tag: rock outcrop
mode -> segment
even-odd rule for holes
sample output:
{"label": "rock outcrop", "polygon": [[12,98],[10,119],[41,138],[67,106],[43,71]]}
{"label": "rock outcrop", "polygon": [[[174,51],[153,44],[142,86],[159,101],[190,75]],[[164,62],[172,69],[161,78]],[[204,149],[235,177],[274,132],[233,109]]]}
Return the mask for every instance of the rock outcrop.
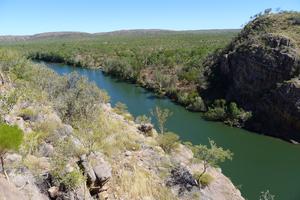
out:
{"label": "rock outcrop", "polygon": [[209,74],[209,81],[210,87],[204,91],[208,98],[224,98],[229,101],[235,101],[245,109],[253,112],[253,118],[245,125],[248,129],[278,137],[300,141],[300,112],[299,101],[300,97],[299,88],[300,64],[299,35],[295,34],[300,31],[300,26],[293,23],[293,19],[299,17],[299,13],[283,13],[281,14],[268,14],[261,16],[249,23],[235,40],[224,50],[213,58],[213,63],[208,62],[209,70],[205,71]]}

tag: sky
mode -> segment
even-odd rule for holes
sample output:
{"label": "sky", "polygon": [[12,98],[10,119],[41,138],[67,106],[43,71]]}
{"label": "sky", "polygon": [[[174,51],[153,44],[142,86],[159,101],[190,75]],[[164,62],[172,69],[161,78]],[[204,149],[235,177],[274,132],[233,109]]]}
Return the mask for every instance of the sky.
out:
{"label": "sky", "polygon": [[26,35],[44,32],[63,31],[77,31],[93,33],[127,29],[159,29],[182,30],[217,29],[239,28],[249,20],[251,16],[267,8],[300,11],[300,0],[0,0],[0,35]]}

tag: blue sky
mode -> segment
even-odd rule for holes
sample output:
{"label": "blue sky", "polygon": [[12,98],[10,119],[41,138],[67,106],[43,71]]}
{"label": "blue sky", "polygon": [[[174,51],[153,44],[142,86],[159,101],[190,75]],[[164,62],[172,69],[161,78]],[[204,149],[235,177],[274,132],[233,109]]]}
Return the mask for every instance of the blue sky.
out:
{"label": "blue sky", "polygon": [[0,0],[0,35],[16,35],[33,34],[42,32],[59,31],[103,32],[124,29],[143,29],[152,28],[182,30],[235,28],[240,28],[242,24],[248,21],[251,16],[267,8],[280,8],[286,10],[293,10],[300,11],[300,0],[199,0]]}

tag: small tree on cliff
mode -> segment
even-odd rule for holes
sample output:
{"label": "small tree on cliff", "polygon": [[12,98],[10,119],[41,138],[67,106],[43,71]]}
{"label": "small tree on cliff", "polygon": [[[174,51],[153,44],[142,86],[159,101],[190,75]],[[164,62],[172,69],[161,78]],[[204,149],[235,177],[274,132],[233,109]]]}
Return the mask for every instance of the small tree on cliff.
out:
{"label": "small tree on cliff", "polygon": [[222,147],[218,147],[214,141],[209,139],[210,147],[210,148],[205,145],[197,145],[192,147],[192,149],[194,153],[195,158],[197,158],[203,161],[203,170],[199,177],[206,173],[208,167],[211,166],[215,167],[219,165],[218,164],[223,162],[227,159],[232,160],[233,153],[232,152],[228,150],[224,150]]}
{"label": "small tree on cliff", "polygon": [[159,132],[163,134],[165,130],[165,124],[169,116],[170,117],[173,113],[171,111],[167,109],[163,109],[157,106],[156,105],[155,109],[151,110],[151,114],[155,117],[158,123],[159,129],[161,131]]}
{"label": "small tree on cliff", "polygon": [[21,130],[16,126],[11,126],[4,124],[0,124],[0,155],[2,170],[5,175],[4,162],[3,156],[9,151],[17,151],[23,140],[23,134]]}

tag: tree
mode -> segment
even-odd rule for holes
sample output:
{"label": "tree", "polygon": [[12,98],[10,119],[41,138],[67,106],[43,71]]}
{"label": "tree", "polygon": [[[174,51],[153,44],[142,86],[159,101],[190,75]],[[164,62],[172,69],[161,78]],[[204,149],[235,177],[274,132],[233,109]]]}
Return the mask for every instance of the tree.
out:
{"label": "tree", "polygon": [[151,118],[145,115],[140,115],[142,116],[137,116],[135,122],[139,124],[143,124],[141,125],[146,124],[150,124],[151,122]]}
{"label": "tree", "polygon": [[3,156],[9,151],[17,151],[19,148],[23,140],[23,134],[21,130],[16,126],[11,126],[4,124],[0,124],[0,155],[2,170],[5,175],[4,162]]}
{"label": "tree", "polygon": [[128,108],[126,104],[119,102],[118,101],[115,105],[114,110],[117,114],[123,114],[128,112]]}
{"label": "tree", "polygon": [[223,162],[227,159],[232,160],[233,153],[228,150],[224,150],[222,147],[218,147],[214,141],[209,139],[210,148],[205,145],[197,145],[192,147],[192,149],[195,155],[195,158],[197,158],[203,161],[203,163],[204,167],[202,172],[199,177],[206,173],[208,167],[211,166],[215,167],[219,165],[218,164]]}
{"label": "tree", "polygon": [[168,133],[158,135],[157,140],[157,141],[159,145],[166,153],[170,153],[172,149],[176,148],[179,145],[180,141],[179,136],[177,134],[170,132],[166,132]]}
{"label": "tree", "polygon": [[168,118],[169,117],[173,114],[170,110],[166,109],[163,109],[157,106],[156,105],[155,109],[151,110],[151,114],[155,117],[158,123],[159,128],[160,132],[161,133],[163,134],[165,129],[164,126]]}
{"label": "tree", "polygon": [[261,196],[260,194],[259,200],[274,200],[275,199],[275,195],[272,195],[269,191],[268,189],[267,191],[265,191],[261,192]]}

